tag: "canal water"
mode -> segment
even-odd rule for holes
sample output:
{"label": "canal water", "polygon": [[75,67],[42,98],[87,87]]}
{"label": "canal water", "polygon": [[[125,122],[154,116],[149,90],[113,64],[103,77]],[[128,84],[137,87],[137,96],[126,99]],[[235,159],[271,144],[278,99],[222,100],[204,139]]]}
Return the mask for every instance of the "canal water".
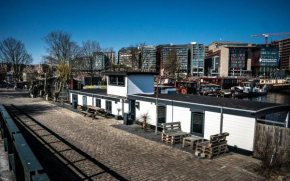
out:
{"label": "canal water", "polygon": [[288,93],[271,92],[270,92],[266,95],[255,97],[251,97],[243,98],[241,99],[254,101],[261,102],[275,103],[280,104],[290,104],[290,92]]}
{"label": "canal water", "polygon": [[[290,91],[288,92],[283,93],[279,92],[270,92],[266,95],[256,97],[252,97],[242,98],[244,100],[262,102],[274,103],[279,104],[286,104],[290,105]],[[277,113],[269,115],[266,116],[266,119],[278,121],[284,122],[286,118],[287,114],[286,112],[281,112]]]}

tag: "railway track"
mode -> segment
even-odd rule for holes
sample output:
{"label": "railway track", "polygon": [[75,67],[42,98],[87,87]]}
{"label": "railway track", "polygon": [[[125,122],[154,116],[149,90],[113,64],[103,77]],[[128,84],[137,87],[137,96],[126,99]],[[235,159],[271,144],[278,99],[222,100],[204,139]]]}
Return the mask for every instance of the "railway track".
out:
{"label": "railway track", "polygon": [[29,145],[40,162],[43,166],[51,180],[125,180],[124,178],[108,168],[104,165],[88,155],[67,141],[39,122],[29,115],[25,109],[22,109],[12,104],[10,105],[5,105],[5,107],[9,113],[21,130],[23,134]]}

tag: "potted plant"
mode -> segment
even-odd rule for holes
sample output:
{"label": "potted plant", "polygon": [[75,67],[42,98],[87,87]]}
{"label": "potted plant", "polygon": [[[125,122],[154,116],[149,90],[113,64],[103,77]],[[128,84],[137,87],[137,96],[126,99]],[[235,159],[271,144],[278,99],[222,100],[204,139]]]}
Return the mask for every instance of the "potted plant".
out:
{"label": "potted plant", "polygon": [[144,113],[140,115],[140,119],[142,120],[142,127],[145,131],[146,130],[148,129],[148,125],[147,122],[150,118],[148,112],[147,112],[145,113]]}
{"label": "potted plant", "polygon": [[122,118],[121,114],[120,116],[119,113],[121,110],[121,108],[117,108],[118,114],[119,115],[115,115],[115,119],[117,120],[121,120]]}

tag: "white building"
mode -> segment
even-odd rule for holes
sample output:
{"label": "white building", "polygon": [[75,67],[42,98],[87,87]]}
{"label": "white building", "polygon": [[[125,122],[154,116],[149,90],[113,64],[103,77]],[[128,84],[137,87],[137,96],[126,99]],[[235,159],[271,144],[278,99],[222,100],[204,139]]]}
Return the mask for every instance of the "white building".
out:
{"label": "white building", "polygon": [[[282,105],[267,103],[240,100],[200,96],[196,95],[170,94],[160,94],[158,102],[158,127],[161,123],[176,122],[180,122],[182,131],[208,139],[212,135],[224,132],[227,132],[231,135],[227,138],[229,146],[235,147],[240,150],[253,151],[256,124],[259,122],[258,118],[262,118],[266,115],[273,113],[285,111],[290,112],[290,105]],[[154,73],[148,73],[124,72],[114,73],[106,73],[108,81],[107,90],[90,90],[70,91],[70,101],[76,100],[81,106],[91,105],[103,108],[107,111],[114,115],[118,115],[118,108],[121,109],[120,116],[125,113],[129,113],[131,119],[143,121],[140,118],[143,113],[149,113],[149,117],[148,124],[156,125],[156,95],[154,95]],[[283,123],[289,126],[289,120],[288,123]]]}

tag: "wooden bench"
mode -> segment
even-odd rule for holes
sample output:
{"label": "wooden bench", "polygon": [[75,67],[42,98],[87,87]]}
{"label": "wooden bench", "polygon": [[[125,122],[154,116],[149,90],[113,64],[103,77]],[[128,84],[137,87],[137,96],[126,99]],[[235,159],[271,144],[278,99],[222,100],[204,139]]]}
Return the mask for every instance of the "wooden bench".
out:
{"label": "wooden bench", "polygon": [[189,135],[186,133],[181,131],[181,127],[180,122],[173,122],[171,123],[165,123],[161,124],[163,129],[162,133],[161,140],[167,143],[173,144],[172,145],[177,143],[181,143],[183,138]]}

